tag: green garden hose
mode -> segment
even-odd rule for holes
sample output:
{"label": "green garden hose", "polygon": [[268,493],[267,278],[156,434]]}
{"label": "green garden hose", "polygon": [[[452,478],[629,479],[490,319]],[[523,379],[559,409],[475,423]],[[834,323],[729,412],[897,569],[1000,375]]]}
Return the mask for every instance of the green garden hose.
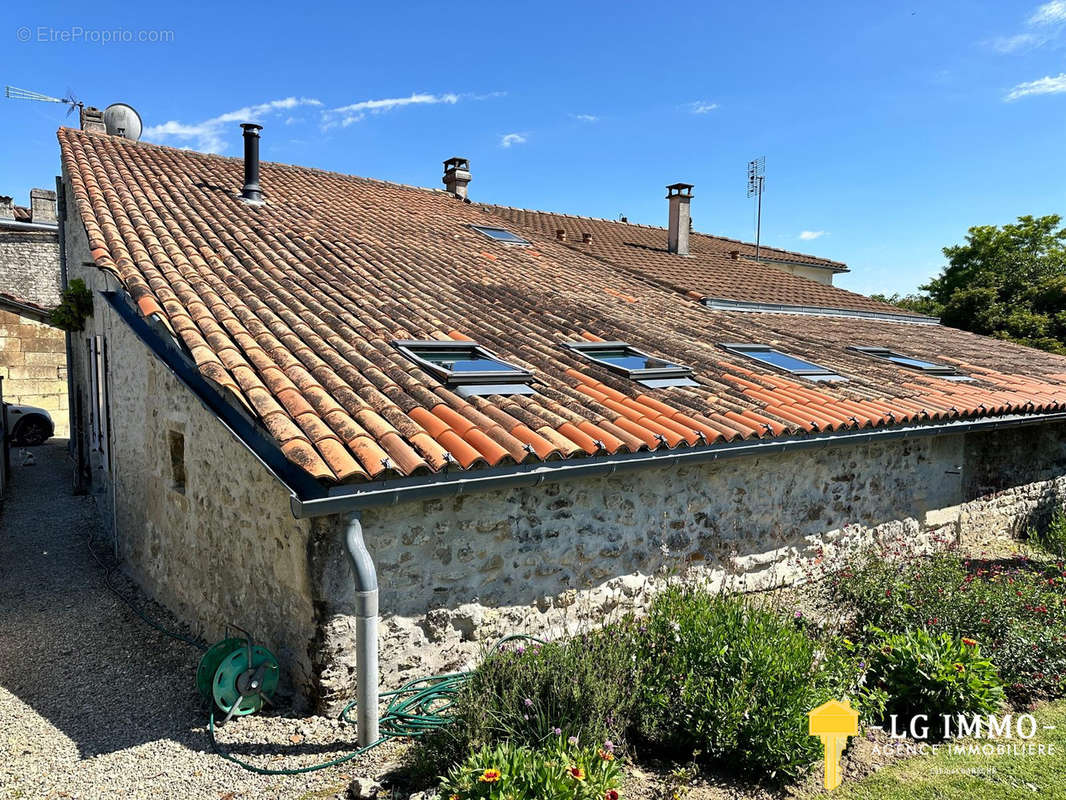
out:
{"label": "green garden hose", "polygon": [[[224,749],[215,739],[215,710],[211,710],[208,723],[208,734],[212,749],[218,756],[251,772],[262,775],[295,775],[317,771],[345,763],[392,739],[418,737],[449,724],[453,719],[447,712],[453,705],[458,694],[471,675],[469,670],[414,679],[395,690],[382,693],[381,698],[389,698],[388,706],[379,720],[380,736],[376,741],[333,760],[304,767],[269,769],[255,766],[239,759]],[[200,650],[208,649],[205,643],[167,629],[152,619],[114,585],[111,578],[115,568],[108,566],[93,548],[91,535],[87,542],[89,552],[103,570],[107,587],[143,621],[158,632]],[[496,642],[486,655],[491,655],[510,640],[526,640],[543,644],[542,639],[522,634],[510,634]],[[340,718],[346,722],[355,724],[349,715],[356,706],[354,700],[341,711]]]}
{"label": "green garden hose", "polygon": [[[385,712],[379,719],[380,737],[375,742],[332,760],[306,767],[272,769],[257,767],[235,757],[220,746],[215,737],[215,716],[213,708],[209,718],[208,732],[213,751],[222,758],[247,770],[262,775],[293,775],[317,771],[347,762],[393,738],[418,737],[447,725],[453,720],[446,712],[454,703],[456,697],[472,673],[469,670],[415,679],[394,690],[382,693],[381,697],[391,698]],[[525,634],[510,634],[497,641],[486,655],[490,656],[510,640],[526,640],[544,644],[543,640]],[[340,719],[354,724],[348,714],[357,706],[354,700],[341,710]]]}

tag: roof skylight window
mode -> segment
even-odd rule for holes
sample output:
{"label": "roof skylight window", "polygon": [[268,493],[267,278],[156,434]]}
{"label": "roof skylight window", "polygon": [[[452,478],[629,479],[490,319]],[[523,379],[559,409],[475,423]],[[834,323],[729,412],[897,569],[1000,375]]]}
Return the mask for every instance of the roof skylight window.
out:
{"label": "roof skylight window", "polygon": [[471,225],[470,227],[481,234],[501,243],[516,245],[531,245],[530,241],[511,232],[503,228],[497,227],[477,225]]}
{"label": "roof skylight window", "polygon": [[923,360],[903,355],[887,348],[858,346],[854,346],[849,349],[882,359],[887,360],[899,366],[921,372],[928,375],[960,379],[965,379],[969,376],[960,375],[957,369],[951,366]]}
{"label": "roof skylight window", "polygon": [[699,385],[690,377],[692,372],[691,368],[673,363],[650,355],[624,342],[578,342],[564,343],[565,347],[581,354],[588,359],[603,366],[612,371],[639,382],[650,388],[660,388],[674,386],[694,386]]}
{"label": "roof skylight window", "polygon": [[729,343],[720,345],[725,349],[760,362],[786,372],[818,382],[841,382],[847,379],[829,369],[782,352],[766,345]]}
{"label": "roof skylight window", "polygon": [[533,379],[533,372],[504,361],[489,351],[473,342],[431,340],[427,341],[394,341],[393,345],[407,358],[465,397],[495,394],[511,395],[536,393],[529,384]]}

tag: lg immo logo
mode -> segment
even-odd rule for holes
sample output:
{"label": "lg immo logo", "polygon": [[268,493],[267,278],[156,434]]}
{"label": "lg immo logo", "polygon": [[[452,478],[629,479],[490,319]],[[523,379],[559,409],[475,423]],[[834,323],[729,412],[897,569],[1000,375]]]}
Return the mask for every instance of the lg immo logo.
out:
{"label": "lg immo logo", "polygon": [[849,737],[858,733],[858,712],[852,709],[847,702],[831,700],[809,712],[809,731],[811,735],[819,737],[823,743],[825,772],[824,779],[825,788],[830,790],[835,788],[841,783],[840,764],[841,755]]}
{"label": "lg immo logo", "polygon": [[[1055,729],[1050,725],[1040,725],[1032,714],[979,715],[947,714],[932,718],[924,713],[902,720],[896,713],[888,717],[891,743],[874,745],[874,753],[913,755],[934,753],[946,747],[951,754],[979,756],[1005,755],[1022,756],[1055,756],[1055,744],[1032,742],[1038,731]],[[841,783],[840,758],[850,736],[858,734],[858,713],[846,702],[831,700],[809,712],[809,733],[821,739],[824,749],[825,776],[824,783],[826,789],[834,789]],[[966,737],[966,742],[954,741]]]}

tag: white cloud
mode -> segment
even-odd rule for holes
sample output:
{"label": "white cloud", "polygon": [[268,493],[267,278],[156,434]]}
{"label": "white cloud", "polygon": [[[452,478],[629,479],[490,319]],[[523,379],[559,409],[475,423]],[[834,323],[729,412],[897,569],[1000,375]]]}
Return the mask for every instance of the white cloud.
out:
{"label": "white cloud", "polygon": [[998,36],[983,43],[1000,53],[1006,54],[1025,51],[1041,47],[1058,38],[1066,27],[1066,0],[1051,0],[1034,10],[1024,23],[1027,30],[1013,35]]}
{"label": "white cloud", "polygon": [[1039,46],[1047,42],[1047,37],[1029,33],[1023,33],[1012,36],[1004,37],[998,37],[987,42],[987,44],[995,50],[1001,53],[1011,53]]}
{"label": "white cloud", "polygon": [[806,241],[820,238],[828,234],[826,231],[818,231],[804,230],[799,234],[799,238]]}
{"label": "white cloud", "polygon": [[433,94],[427,93],[413,93],[409,96],[405,97],[364,100],[323,111],[323,128],[328,129],[338,124],[345,127],[365,119],[367,114],[378,114],[413,105],[456,104],[462,97],[456,93]]}
{"label": "white cloud", "polygon": [[1028,20],[1028,24],[1033,25],[1053,25],[1066,23],[1066,0],[1052,0],[1037,8]]}
{"label": "white cloud", "polygon": [[717,109],[719,107],[717,103],[713,103],[705,101],[694,101],[686,105],[686,107],[692,114],[705,114]]}
{"label": "white cloud", "polygon": [[243,107],[197,123],[189,124],[171,120],[159,125],[147,127],[144,131],[144,137],[150,140],[176,139],[182,141],[187,147],[204,152],[220,153],[229,145],[235,145],[239,139],[235,133],[231,135],[225,131],[226,126],[239,122],[259,121],[276,112],[289,110],[303,106],[322,106],[321,101],[313,98],[288,97],[255,105]]}
{"label": "white cloud", "polygon": [[573,114],[572,117],[580,121],[589,123],[593,123],[599,121],[599,117],[594,115],[588,114]]}
{"label": "white cloud", "polygon": [[[299,107],[317,107],[321,109],[320,116],[321,130],[327,130],[337,126],[346,127],[362,120],[369,114],[378,114],[413,105],[454,104],[464,99],[482,100],[504,96],[507,92],[493,92],[479,95],[451,93],[434,94],[416,93],[403,97],[364,100],[329,109],[319,99],[290,97],[241,108],[198,123],[171,121],[146,128],[143,135],[150,140],[178,140],[187,147],[205,152],[218,153],[236,147],[237,137],[224,129],[234,122],[258,121],[276,112],[290,111]],[[289,113],[283,121],[287,126],[302,120],[298,115]]]}
{"label": "white cloud", "polygon": [[509,148],[515,144],[522,144],[527,142],[527,135],[519,133],[510,133],[502,136],[500,142],[500,146],[504,148]]}
{"label": "white cloud", "polygon": [[1066,93],[1066,73],[1061,73],[1055,77],[1047,76],[1033,81],[1020,83],[1012,88],[1005,97],[1006,102],[1013,101],[1027,96]]}

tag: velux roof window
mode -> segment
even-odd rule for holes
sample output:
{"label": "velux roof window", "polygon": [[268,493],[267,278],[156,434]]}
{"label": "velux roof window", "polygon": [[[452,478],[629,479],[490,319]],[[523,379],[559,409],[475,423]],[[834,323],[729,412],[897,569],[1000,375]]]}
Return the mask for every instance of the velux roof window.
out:
{"label": "velux roof window", "polygon": [[650,388],[660,388],[674,386],[694,386],[699,385],[690,377],[692,372],[691,368],[673,363],[647,354],[623,342],[578,342],[564,343],[565,347],[581,354],[586,358],[607,368],[612,371],[634,380]]}
{"label": "velux roof window", "polygon": [[960,374],[957,369],[951,366],[923,360],[906,356],[886,348],[859,346],[854,346],[849,349],[874,357],[890,361],[896,365],[921,372],[925,374],[962,380],[969,378]]}
{"label": "velux roof window", "polygon": [[829,369],[782,352],[766,345],[754,344],[726,343],[721,345],[724,349],[771,366],[783,371],[818,382],[839,382],[847,379]]}
{"label": "velux roof window", "polygon": [[501,243],[516,245],[531,245],[530,241],[515,234],[503,228],[478,225],[471,225],[470,227],[481,234]]}
{"label": "velux roof window", "polygon": [[529,384],[533,379],[533,372],[504,361],[489,351],[473,342],[432,340],[428,341],[394,341],[393,345],[409,359],[464,397],[495,394],[513,395],[536,393]]}

